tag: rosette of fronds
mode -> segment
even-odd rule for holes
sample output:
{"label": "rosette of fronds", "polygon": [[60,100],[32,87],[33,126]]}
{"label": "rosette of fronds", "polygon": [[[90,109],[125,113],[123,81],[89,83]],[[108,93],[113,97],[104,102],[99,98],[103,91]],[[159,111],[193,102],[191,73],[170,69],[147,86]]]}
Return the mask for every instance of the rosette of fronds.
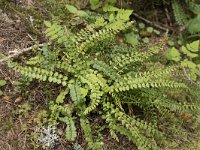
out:
{"label": "rosette of fronds", "polygon": [[[73,142],[77,137],[75,119],[80,117],[80,123],[84,133],[85,138],[88,143],[88,149],[102,149],[102,137],[100,133],[95,139],[88,117],[94,112],[102,117],[105,121],[112,137],[118,141],[117,133],[121,133],[136,144],[139,150],[160,149],[160,141],[165,139],[165,133],[158,127],[159,121],[158,117],[154,117],[160,115],[164,116],[170,114],[176,114],[180,112],[186,112],[199,109],[199,105],[194,105],[195,101],[191,101],[185,98],[181,101],[173,96],[169,91],[178,91],[181,96],[181,92],[190,93],[190,89],[187,83],[183,81],[183,75],[181,67],[177,66],[171,66],[167,67],[161,64],[151,60],[152,56],[156,55],[164,49],[165,38],[155,45],[141,45],[134,48],[118,44],[116,39],[118,35],[133,27],[132,22],[125,23],[119,28],[111,28],[95,29],[90,26],[80,30],[80,32],[75,34],[68,29],[66,29],[56,23],[45,22],[47,29],[45,32],[50,41],[50,45],[45,47],[45,52],[38,53],[38,55],[28,60],[26,64],[19,64],[15,62],[10,62],[9,66],[26,77],[55,85],[59,85],[63,88],[55,101],[50,103],[50,117],[49,122],[54,123],[60,121],[66,123],[66,139]],[[135,113],[139,107],[144,115],[151,113],[154,116],[152,120],[150,119],[138,117]],[[47,63],[47,55],[54,58]],[[195,98],[196,102],[200,99]]]}

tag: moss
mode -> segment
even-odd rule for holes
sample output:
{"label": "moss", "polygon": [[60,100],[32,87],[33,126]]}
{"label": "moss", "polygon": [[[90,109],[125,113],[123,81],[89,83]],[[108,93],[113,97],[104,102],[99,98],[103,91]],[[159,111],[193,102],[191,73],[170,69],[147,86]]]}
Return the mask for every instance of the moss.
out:
{"label": "moss", "polygon": [[[12,14],[14,14],[18,15],[25,24],[27,27],[28,32],[35,35],[39,36],[41,33],[38,28],[39,28],[43,19],[42,18],[43,16],[41,12],[36,10],[32,8],[28,9],[25,7],[21,7],[21,5],[17,5],[14,3],[6,0],[2,0],[0,3],[0,9],[1,9],[6,12],[10,12],[9,13],[11,17],[15,15]],[[32,16],[36,21],[33,23],[31,23],[30,18],[29,20],[30,16]]]}
{"label": "moss", "polygon": [[11,121],[1,121],[0,124],[0,130],[8,131],[9,130],[12,128],[13,128],[13,122]]}

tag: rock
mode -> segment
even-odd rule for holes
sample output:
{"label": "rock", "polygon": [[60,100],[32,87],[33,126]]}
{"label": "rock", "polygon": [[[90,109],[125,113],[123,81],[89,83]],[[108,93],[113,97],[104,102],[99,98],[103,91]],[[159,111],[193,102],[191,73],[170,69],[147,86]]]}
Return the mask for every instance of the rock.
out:
{"label": "rock", "polygon": [[18,103],[22,101],[22,97],[18,97],[17,99],[16,97],[15,103]]}

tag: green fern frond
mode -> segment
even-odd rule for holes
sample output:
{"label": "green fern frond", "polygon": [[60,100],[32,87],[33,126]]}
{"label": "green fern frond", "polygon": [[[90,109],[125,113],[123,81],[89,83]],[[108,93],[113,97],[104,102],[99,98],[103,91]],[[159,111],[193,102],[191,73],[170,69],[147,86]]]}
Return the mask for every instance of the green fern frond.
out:
{"label": "green fern frond", "polygon": [[55,41],[59,44],[63,44],[68,45],[66,44],[70,43],[70,41],[72,38],[73,37],[69,38],[69,37],[73,35],[72,34],[61,26],[55,23],[51,23],[47,21],[44,22],[47,27],[48,27],[45,32],[46,36],[49,37],[50,40]]}
{"label": "green fern frond", "polygon": [[121,97],[119,97],[115,94],[113,93],[111,94],[114,102],[116,106],[118,106],[123,112],[124,110],[122,106],[122,102],[120,98]]}
{"label": "green fern frond", "polygon": [[81,88],[79,84],[78,85],[78,81],[72,81],[72,84],[71,82],[69,86],[70,88],[70,96],[74,104],[77,111],[77,113],[78,111],[81,115],[82,113],[85,109],[85,103],[84,105],[85,99],[85,95],[87,95],[87,93],[85,94],[86,93],[81,93]]}
{"label": "green fern frond", "polygon": [[116,35],[117,34],[121,31],[128,29],[132,24],[133,23],[128,23],[124,25],[121,28],[117,29],[107,28],[109,29],[102,29],[97,32],[94,32],[91,36],[84,40],[83,38],[83,41],[85,42],[77,43],[76,44],[77,52],[84,54],[90,47],[93,47],[104,41],[109,41],[113,39]]}
{"label": "green fern frond", "polygon": [[91,90],[90,99],[91,100],[89,106],[85,109],[84,113],[85,115],[87,114],[96,108],[99,104],[101,100],[101,96],[102,97],[104,92],[102,91],[106,91],[108,90],[108,86],[105,79],[103,78],[101,74],[97,74],[91,70],[93,73],[86,74],[84,77],[81,77],[81,82],[86,84],[88,85],[90,90]]}
{"label": "green fern frond", "polygon": [[152,56],[156,54],[160,51],[161,47],[159,46],[155,46],[151,47],[148,51],[140,52],[132,52],[124,54],[114,54],[112,57],[111,65],[119,66],[121,68],[125,67],[125,66],[130,64],[133,63],[138,62],[142,62]]}
{"label": "green fern frond", "polygon": [[95,141],[93,140],[92,131],[90,126],[89,121],[87,118],[83,117],[80,118],[80,123],[82,128],[84,132],[85,138],[88,144],[88,149],[94,150],[98,150],[102,149],[102,142]]}
{"label": "green fern frond", "polygon": [[110,127],[110,131],[109,129],[111,137],[117,141],[118,143],[119,141],[119,139],[114,129],[115,128],[111,126],[111,122],[109,125]]}
{"label": "green fern frond", "polygon": [[156,107],[168,109],[168,110],[176,112],[174,111],[181,111],[179,112],[187,110],[185,106],[182,104],[168,99],[164,99],[163,97],[161,98],[154,99],[156,100],[153,102]]}
{"label": "green fern frond", "polygon": [[60,61],[59,61],[54,64],[56,68],[60,69],[61,70],[68,72],[73,73],[75,72],[74,68],[73,68],[71,64],[70,66],[70,62],[66,60],[64,61],[66,62]]}
{"label": "green fern frond", "polygon": [[194,0],[186,0],[186,1],[188,5],[190,10],[197,15],[199,15],[200,13],[200,4],[199,4]]}
{"label": "green fern frond", "polygon": [[97,43],[108,40],[112,40],[114,36],[118,33],[119,33],[120,30],[107,29],[103,29],[98,32],[93,33],[93,35],[92,35],[88,38],[87,39],[87,40],[81,43],[77,43],[76,48],[77,46],[77,51],[80,53],[84,54],[90,47],[94,47],[94,46],[99,44]]}
{"label": "green fern frond", "polygon": [[103,107],[105,107],[105,111],[107,108],[107,112],[110,108],[110,114],[112,114],[116,119],[122,123],[122,125],[126,127],[127,128],[134,126],[133,127],[135,126],[143,130],[145,130],[149,132],[151,134],[158,134],[158,133],[160,134],[155,128],[143,121],[135,118],[136,117],[131,117],[127,115],[123,112],[119,110],[120,109],[114,107],[114,105],[108,102],[104,104],[103,103]]}
{"label": "green fern frond", "polygon": [[184,103],[182,107],[184,107],[181,109],[186,110],[194,111],[199,110],[200,110],[200,105],[195,103],[190,104]]}
{"label": "green fern frond", "polygon": [[92,147],[93,140],[91,128],[89,122],[87,118],[82,118],[84,117],[80,118],[80,123],[85,135],[86,141],[87,141],[90,148]]}
{"label": "green fern frond", "polygon": [[56,99],[56,103],[58,104],[63,103],[65,98],[69,91],[68,92],[68,88],[65,90],[61,91],[57,98]]}
{"label": "green fern frond", "polygon": [[195,102],[191,104],[192,103],[186,103],[177,102],[176,100],[172,100],[168,95],[164,94],[162,94],[162,92],[157,93],[159,92],[155,90],[144,90],[142,94],[143,98],[144,99],[140,99],[140,103],[141,102],[143,101],[145,104],[145,99],[149,98],[148,99],[148,105],[150,105],[149,103],[154,106],[159,110],[168,110],[168,114],[170,112],[175,112],[196,111],[200,109],[200,107],[197,103],[196,105]]}
{"label": "green fern frond", "polygon": [[[134,141],[134,142],[136,145],[138,149],[139,150],[149,150],[153,149],[157,150],[159,149],[155,142],[155,140],[154,142],[151,138],[151,140],[147,138],[143,137],[144,136],[136,133],[136,132],[133,131],[131,132],[127,129],[122,126],[118,125],[114,125],[110,127],[114,129],[112,130],[115,130],[123,135],[125,135],[130,141]],[[136,136],[133,134],[137,134],[137,135]],[[144,139],[145,141],[145,142],[143,141]]]}
{"label": "green fern frond", "polygon": [[37,56],[31,58],[25,63],[28,65],[37,65],[43,63],[45,59],[44,57],[40,56],[37,55]]}
{"label": "green fern frond", "polygon": [[[154,140],[154,142],[149,140],[147,137],[145,137],[139,129],[138,126],[139,126],[144,129],[147,130],[147,128],[150,128],[150,127],[145,124],[139,123],[141,124],[138,124],[139,122],[133,118],[131,118],[126,115],[122,112],[120,112],[116,107],[116,110],[112,104],[107,102],[107,103],[103,103],[104,111],[108,112],[104,115],[104,119],[105,118],[107,123],[109,123],[109,127],[114,130],[120,132],[120,133],[125,135],[130,138],[133,142],[135,142],[139,150],[140,149],[147,150],[152,148],[154,149],[158,149],[156,144]],[[118,125],[115,120],[115,119],[121,122],[122,126]],[[151,127],[150,132],[152,132],[154,134],[155,129],[152,128]],[[109,108],[111,112],[110,114],[109,112]],[[112,116],[113,114],[113,118]]]}
{"label": "green fern frond", "polygon": [[179,24],[180,25],[184,25],[188,23],[188,18],[183,9],[179,0],[172,0],[172,6],[175,19],[178,25]]}
{"label": "green fern frond", "polygon": [[77,45],[80,43],[85,42],[85,40],[89,38],[91,36],[92,36],[95,31],[96,30],[91,27],[91,26],[87,26],[86,28],[79,30],[81,31],[77,33],[74,37],[74,43],[75,41]]}
{"label": "green fern frond", "polygon": [[111,67],[109,65],[102,61],[92,61],[91,63],[94,69],[96,69],[100,72],[104,72],[102,73],[107,76],[111,79],[113,80],[120,79],[120,75]]}
{"label": "green fern frond", "polygon": [[13,67],[12,68],[26,77],[33,78],[37,79],[41,81],[47,81],[63,85],[64,86],[68,85],[67,84],[68,77],[61,74],[55,71],[54,72],[50,70],[34,67],[27,67],[29,66],[23,67],[15,63],[13,63],[9,65],[11,66],[9,67]]}
{"label": "green fern frond", "polygon": [[161,87],[181,88],[187,88],[187,87],[184,83],[180,83],[175,81],[168,80],[166,76],[171,76],[170,73],[170,72],[174,71],[174,70],[173,66],[171,69],[171,67],[164,70],[165,71],[159,70],[161,71],[154,70],[153,72],[149,72],[139,73],[134,76],[136,77],[134,77],[129,74],[125,75],[122,80],[118,81],[115,82],[110,88],[110,92],[112,93],[113,91],[117,92],[128,91],[134,89],[147,88],[152,87],[156,88]]}
{"label": "green fern frond", "polygon": [[74,141],[76,139],[77,133],[75,125],[75,123],[72,117],[63,117],[65,118],[60,118],[61,121],[67,124],[67,126],[65,132],[66,139],[69,141]]}
{"label": "green fern frond", "polygon": [[77,82],[78,81],[72,81],[72,85],[70,85],[70,94],[71,98],[75,104],[76,104],[80,103],[81,99],[80,87],[79,86]]}

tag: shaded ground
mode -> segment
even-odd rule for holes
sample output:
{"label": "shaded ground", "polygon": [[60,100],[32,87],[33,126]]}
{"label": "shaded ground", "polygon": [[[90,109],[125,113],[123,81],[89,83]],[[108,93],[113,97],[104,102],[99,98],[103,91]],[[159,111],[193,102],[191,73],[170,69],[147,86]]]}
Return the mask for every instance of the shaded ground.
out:
{"label": "shaded ground", "polygon": [[[0,120],[0,149],[4,150],[19,149],[25,149],[27,146],[27,137],[24,132],[24,129],[21,127],[23,120],[21,117],[15,118],[12,113],[17,107],[18,104],[15,103],[15,100],[18,98],[17,95],[13,94],[13,86],[14,82],[19,76],[20,75],[8,69],[6,65],[2,64],[1,63],[0,70],[0,79],[4,79],[7,80],[8,84],[4,87],[4,94],[1,98],[0,105],[0,115],[1,113]],[[0,12],[0,49],[3,54],[8,55],[10,51],[27,47],[32,44],[31,40],[27,32],[26,27],[23,23],[23,20],[18,16],[1,9]]]}

